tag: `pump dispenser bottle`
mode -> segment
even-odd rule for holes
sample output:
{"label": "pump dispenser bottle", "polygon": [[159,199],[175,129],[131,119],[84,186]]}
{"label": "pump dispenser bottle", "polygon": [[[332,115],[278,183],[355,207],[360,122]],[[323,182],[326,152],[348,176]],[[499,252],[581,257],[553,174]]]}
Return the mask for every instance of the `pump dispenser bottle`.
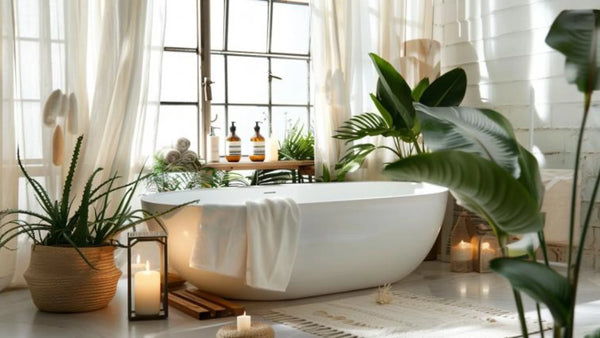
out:
{"label": "pump dispenser bottle", "polygon": [[220,158],[219,149],[219,136],[215,134],[214,129],[218,129],[220,128],[216,127],[211,126],[211,131],[207,138],[207,162],[212,163],[219,162],[219,156]]}
{"label": "pump dispenser bottle", "polygon": [[236,132],[235,122],[232,121],[230,129],[230,134],[226,141],[226,155],[225,157],[228,162],[239,162],[241,158],[241,139],[236,135],[235,130]]}
{"label": "pump dispenser bottle", "polygon": [[260,130],[259,121],[256,121],[256,124],[254,128],[255,134],[250,140],[252,145],[251,152],[249,159],[254,162],[261,162],[265,160],[265,138],[260,134]]}

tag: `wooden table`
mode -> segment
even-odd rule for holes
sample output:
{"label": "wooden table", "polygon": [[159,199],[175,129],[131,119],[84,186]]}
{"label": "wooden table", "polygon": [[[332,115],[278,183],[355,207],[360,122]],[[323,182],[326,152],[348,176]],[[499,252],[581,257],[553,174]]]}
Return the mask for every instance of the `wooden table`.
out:
{"label": "wooden table", "polygon": [[272,170],[281,169],[298,170],[300,174],[314,176],[314,160],[303,160],[263,162],[251,162],[246,156],[239,162],[227,162],[223,160],[220,162],[203,164],[203,167],[207,167],[216,169],[229,171],[234,170]]}

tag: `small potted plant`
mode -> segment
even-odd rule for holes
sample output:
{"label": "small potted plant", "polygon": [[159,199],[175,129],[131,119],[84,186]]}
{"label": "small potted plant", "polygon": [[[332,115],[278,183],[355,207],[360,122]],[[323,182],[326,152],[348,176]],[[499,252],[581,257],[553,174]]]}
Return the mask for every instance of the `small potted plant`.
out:
{"label": "small potted plant", "polygon": [[[121,271],[115,266],[114,259],[115,248],[121,245],[115,238],[118,234],[158,215],[152,215],[140,209],[132,209],[131,203],[136,187],[145,178],[141,174],[132,182],[119,185],[119,177],[115,174],[95,186],[94,179],[103,169],[97,168],[88,179],[81,194],[79,206],[75,210],[71,192],[73,180],[81,147],[83,136],[79,136],[76,142],[60,200],[52,201],[43,186],[29,175],[25,169],[17,152],[19,166],[32,189],[41,208],[40,212],[28,210],[12,209],[0,211],[0,250],[5,248],[11,239],[22,234],[28,235],[33,241],[30,265],[24,276],[30,289],[33,301],[40,310],[51,312],[81,312],[97,310],[106,306],[114,296]],[[18,219],[18,215],[25,215],[26,219]],[[118,200],[115,194],[117,192],[122,192]],[[173,208],[159,215],[174,211]]]}

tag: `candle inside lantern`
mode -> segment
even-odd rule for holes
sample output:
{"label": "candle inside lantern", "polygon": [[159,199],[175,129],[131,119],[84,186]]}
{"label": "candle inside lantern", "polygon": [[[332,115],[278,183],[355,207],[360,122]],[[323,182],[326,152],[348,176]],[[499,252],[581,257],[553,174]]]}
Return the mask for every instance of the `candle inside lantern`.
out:
{"label": "candle inside lantern", "polygon": [[249,330],[251,327],[251,316],[245,314],[247,313],[245,311],[244,314],[239,316],[237,316],[237,329],[238,331],[242,331]]}
{"label": "candle inside lantern", "polygon": [[472,260],[472,247],[471,243],[465,242],[462,239],[456,246],[452,248],[452,257],[453,257],[455,261],[468,261]]}
{"label": "candle inside lantern", "polygon": [[137,272],[145,270],[146,263],[141,263],[141,258],[140,254],[137,254],[135,263],[132,263],[131,266],[131,272],[134,276]]}
{"label": "candle inside lantern", "polygon": [[495,258],[496,254],[495,250],[491,247],[490,243],[486,242],[482,242],[481,246],[480,259],[481,269],[484,270],[489,270],[490,261],[494,258]]}
{"label": "candle inside lantern", "polygon": [[139,271],[135,273],[134,289],[135,301],[135,313],[138,315],[157,315],[160,311],[160,273],[157,271],[150,271],[149,261],[146,261],[145,267],[145,271]]}

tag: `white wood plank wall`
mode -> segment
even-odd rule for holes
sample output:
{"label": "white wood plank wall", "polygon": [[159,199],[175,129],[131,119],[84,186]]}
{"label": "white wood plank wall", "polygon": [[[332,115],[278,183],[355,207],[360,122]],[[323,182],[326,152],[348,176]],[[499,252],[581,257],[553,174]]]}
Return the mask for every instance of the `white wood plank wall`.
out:
{"label": "white wood plank wall", "polygon": [[[550,25],[561,10],[574,9],[600,8],[599,0],[435,0],[435,36],[442,41],[442,72],[457,67],[465,68],[468,78],[468,90],[463,105],[491,108],[505,115],[514,125],[520,142],[526,146],[530,146],[532,119],[532,101],[535,108],[533,142],[543,156],[546,168],[572,168],[577,135],[583,107],[583,95],[564,79],[564,57],[547,46],[544,41]],[[597,168],[600,164],[600,92],[596,92],[590,119],[590,128],[587,132],[583,146],[584,158],[582,184],[582,211],[587,209]],[[600,225],[598,208],[593,217],[593,225]]]}

